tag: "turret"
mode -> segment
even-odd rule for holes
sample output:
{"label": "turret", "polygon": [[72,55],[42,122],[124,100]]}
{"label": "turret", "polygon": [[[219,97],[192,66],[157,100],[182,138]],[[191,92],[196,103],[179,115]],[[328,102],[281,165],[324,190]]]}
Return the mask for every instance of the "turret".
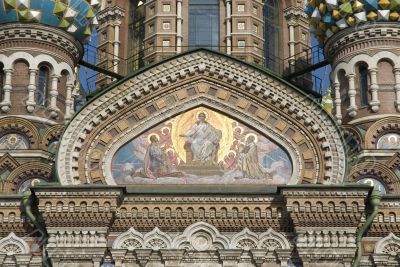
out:
{"label": "turret", "polygon": [[[75,67],[83,54],[83,44],[91,34],[91,25],[97,23],[95,16],[95,10],[91,4],[84,0],[62,1],[38,0],[40,1],[0,1],[0,75],[1,87],[0,116],[14,115],[38,122],[43,122],[49,125],[60,123],[70,119],[73,113],[73,91],[75,80]],[[92,1],[94,5],[98,1]]]}
{"label": "turret", "polygon": [[305,11],[309,16],[312,29],[332,67],[331,77],[332,87],[332,96],[334,104],[334,113],[338,121],[342,126],[352,160],[349,165],[351,169],[348,177],[348,182],[366,183],[372,185],[383,193],[398,193],[400,188],[398,181],[398,168],[400,143],[400,28],[399,17],[400,1],[366,0],[349,1],[339,0],[309,0]]}

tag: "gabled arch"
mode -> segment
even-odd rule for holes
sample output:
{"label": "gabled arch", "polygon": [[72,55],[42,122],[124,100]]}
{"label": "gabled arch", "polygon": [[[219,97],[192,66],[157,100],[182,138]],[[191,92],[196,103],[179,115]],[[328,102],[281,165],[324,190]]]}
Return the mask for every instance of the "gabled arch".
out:
{"label": "gabled arch", "polygon": [[398,256],[400,252],[400,238],[395,235],[391,232],[389,235],[381,239],[376,243],[374,251],[375,254],[388,254],[392,256]]}
{"label": "gabled arch", "polygon": [[8,236],[0,240],[0,254],[14,255],[17,254],[26,254],[30,252],[29,245],[22,239],[17,236],[12,232],[8,235]]}
{"label": "gabled arch", "polygon": [[144,239],[143,235],[139,232],[138,232],[132,227],[127,231],[118,236],[115,240],[112,247],[114,249],[126,249],[130,251],[134,250],[138,248],[142,248],[144,245]]}
{"label": "gabled arch", "polygon": [[[170,116],[175,116],[186,110],[201,105],[209,107],[244,122],[251,120],[252,127],[269,136],[273,133],[284,143],[287,150],[292,145],[292,156],[297,153],[298,182],[342,183],[345,171],[345,155],[340,131],[332,117],[328,114],[310,97],[275,75],[220,53],[201,49],[182,54],[144,69],[102,91],[77,113],[67,127],[62,137],[57,162],[59,178],[62,184],[97,183],[107,183],[106,166],[113,144],[130,133],[132,137],[141,132]],[[313,166],[320,166],[319,170]]]}
{"label": "gabled arch", "polygon": [[204,222],[198,222],[193,224],[186,228],[184,232],[180,235],[174,238],[172,245],[174,248],[183,249],[202,251],[210,250],[215,249],[229,249],[229,239],[219,233],[219,232],[214,226]]}

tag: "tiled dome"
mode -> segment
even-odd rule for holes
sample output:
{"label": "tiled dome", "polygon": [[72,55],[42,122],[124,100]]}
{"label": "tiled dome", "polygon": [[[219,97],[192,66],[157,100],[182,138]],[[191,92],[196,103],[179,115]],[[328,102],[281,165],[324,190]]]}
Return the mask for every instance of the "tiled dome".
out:
{"label": "tiled dome", "polygon": [[87,40],[91,33],[91,29],[93,25],[97,24],[97,20],[95,15],[98,2],[98,0],[0,0],[0,24],[15,22],[32,23],[39,23],[60,28],[71,34],[77,39],[84,43]]}
{"label": "tiled dome", "polygon": [[400,0],[308,0],[305,10],[310,19],[311,28],[319,42],[322,44],[330,37],[336,33],[344,29],[360,23],[365,23],[371,21],[399,21],[400,13]]}

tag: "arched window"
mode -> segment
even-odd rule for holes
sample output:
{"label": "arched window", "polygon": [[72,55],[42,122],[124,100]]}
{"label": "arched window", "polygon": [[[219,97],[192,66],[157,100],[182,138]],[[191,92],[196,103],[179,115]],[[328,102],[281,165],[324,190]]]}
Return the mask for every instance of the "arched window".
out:
{"label": "arched window", "polygon": [[265,41],[264,46],[265,66],[274,70],[279,71],[280,44],[280,23],[279,14],[280,10],[279,5],[279,1],[275,0],[266,0],[264,6],[263,10],[264,16],[264,37]]}
{"label": "arched window", "polygon": [[219,0],[189,0],[189,47],[207,47],[215,50],[219,50],[219,33],[220,29],[219,16]]}
{"label": "arched window", "polygon": [[39,68],[38,77],[38,82],[36,98],[36,104],[41,105],[45,105],[45,101],[47,96],[47,89],[49,85],[49,70],[47,67],[43,66]]}
{"label": "arched window", "polygon": [[368,70],[367,66],[363,65],[362,65],[360,66],[359,67],[359,81],[360,99],[360,103],[361,107],[368,105],[368,89],[369,85],[368,76]]}

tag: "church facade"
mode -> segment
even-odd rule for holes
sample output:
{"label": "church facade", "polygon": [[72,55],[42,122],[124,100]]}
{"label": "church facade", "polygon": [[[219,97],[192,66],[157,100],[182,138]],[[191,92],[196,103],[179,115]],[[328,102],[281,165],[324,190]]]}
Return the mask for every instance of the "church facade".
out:
{"label": "church facade", "polygon": [[[161,267],[372,266],[400,266],[400,96],[399,7],[396,1],[242,1],[238,0],[116,1],[57,0],[19,1],[0,0],[0,265],[14,267],[42,266],[111,267]],[[311,90],[313,82],[309,73],[298,79],[288,78],[287,72],[296,73],[296,68],[310,62],[306,52],[311,46],[310,31],[317,38],[331,67],[331,85],[325,99],[331,100],[333,111],[321,104],[321,95]],[[88,95],[82,108],[76,102],[82,93],[77,65],[90,65],[83,61],[84,45],[95,26],[99,33],[96,85],[97,90]]]}

